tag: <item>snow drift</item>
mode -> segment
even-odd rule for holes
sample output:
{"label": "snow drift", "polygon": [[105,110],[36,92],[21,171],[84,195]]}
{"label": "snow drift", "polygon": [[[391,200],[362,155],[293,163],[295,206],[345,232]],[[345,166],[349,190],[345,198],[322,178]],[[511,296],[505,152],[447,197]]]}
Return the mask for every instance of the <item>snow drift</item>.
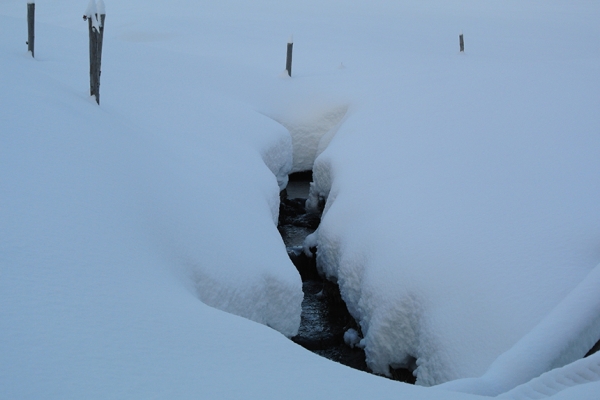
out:
{"label": "snow drift", "polygon": [[[317,245],[320,269],[339,284],[350,311],[360,323],[370,367],[385,374],[389,365],[415,367],[419,383],[426,385],[493,372],[498,393],[577,357],[596,334],[593,320],[578,324],[596,308],[592,294],[570,303],[600,259],[598,99],[597,48],[599,6],[588,2],[479,1],[421,2],[241,2],[124,2],[108,4],[103,59],[101,108],[88,98],[87,27],[80,19],[85,1],[69,0],[37,3],[36,60],[24,53],[24,3],[10,0],[0,5],[0,313],[0,398],[240,398],[381,398],[466,399],[483,397],[435,388],[412,387],[344,368],[303,351],[280,334],[293,335],[300,319],[301,283],[276,229],[278,195],[290,171],[315,168],[312,203],[327,199],[322,225],[310,240]],[[548,394],[560,398],[594,396],[599,388],[593,378]],[[284,44],[291,30],[295,33],[294,79],[281,79]],[[577,362],[532,381],[549,383],[594,366]],[[528,378],[512,379],[510,365],[530,356],[544,363],[526,366]],[[566,326],[555,339],[537,335],[538,326]],[[466,54],[458,54],[457,31],[465,32]],[[521,346],[537,336],[547,341],[538,347]],[[221,311],[225,310],[275,328],[280,332]]]}
{"label": "snow drift", "polygon": [[[378,70],[355,87],[355,104],[326,150],[315,160],[313,192],[308,204],[314,207],[319,197],[327,199],[321,225],[305,246],[318,245],[317,260],[320,270],[338,284],[350,311],[361,325],[368,366],[378,373],[388,374],[390,365],[414,368],[418,384],[433,385],[460,378],[482,376],[497,358],[529,333],[565,299],[600,261],[600,157],[600,129],[596,115],[598,82],[593,65],[598,62],[585,44],[585,35],[594,30],[579,11],[598,15],[598,8],[580,5],[564,15],[551,8],[537,8],[529,3],[520,8],[519,16],[495,19],[497,10],[484,11],[488,31],[500,32],[509,20],[511,52],[493,48],[481,38],[463,54],[414,55],[404,51],[400,71]],[[591,297],[568,308],[573,315],[582,312],[589,317],[590,329],[575,324],[571,335],[556,337],[557,342],[538,344],[549,361],[538,366],[537,374],[582,357],[600,335],[593,323],[597,300]],[[570,49],[573,59],[556,50],[556,41],[536,41],[528,35],[530,28],[527,18],[540,15],[539,31],[547,33],[554,22],[566,27],[579,47]],[[443,27],[449,22],[437,13],[424,18]],[[519,347],[521,358],[531,357],[535,349]],[[356,82],[358,73],[344,71],[348,81]]]}

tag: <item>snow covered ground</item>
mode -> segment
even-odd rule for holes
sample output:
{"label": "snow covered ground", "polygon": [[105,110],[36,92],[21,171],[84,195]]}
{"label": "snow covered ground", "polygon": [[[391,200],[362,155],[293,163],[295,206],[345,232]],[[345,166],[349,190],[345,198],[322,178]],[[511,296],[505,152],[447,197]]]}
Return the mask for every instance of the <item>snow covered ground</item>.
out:
{"label": "snow covered ground", "polygon": [[[598,117],[600,80],[599,5],[586,1],[420,2],[243,2],[234,0],[202,4],[185,0],[108,2],[99,107],[88,95],[87,24],[80,20],[88,2],[71,0],[37,1],[35,60],[26,53],[25,1],[3,0],[0,5],[0,398],[388,398],[467,399],[487,395],[596,398],[600,371],[598,355],[538,377],[542,373],[579,359],[600,336],[597,286],[600,257],[600,142]],[[328,198],[323,223],[314,237],[321,269],[338,282],[351,312],[361,322],[369,365],[378,372],[416,360],[418,383],[430,385],[465,377],[437,388],[415,387],[355,371],[307,352],[285,338],[296,333],[300,319],[301,283],[276,229],[279,194],[289,172],[311,167],[316,157],[314,195]],[[283,76],[286,40],[295,34],[293,79]],[[579,372],[588,377],[557,389],[553,383]],[[555,388],[551,391],[510,390],[533,379],[529,385]],[[466,54],[457,54],[459,30],[465,33]]]}

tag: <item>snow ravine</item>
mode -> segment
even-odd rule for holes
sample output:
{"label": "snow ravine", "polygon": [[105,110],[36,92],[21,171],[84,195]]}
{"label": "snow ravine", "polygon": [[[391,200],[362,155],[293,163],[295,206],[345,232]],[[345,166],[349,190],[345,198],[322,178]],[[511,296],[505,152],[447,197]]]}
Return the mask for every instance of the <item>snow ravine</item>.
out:
{"label": "snow ravine", "polygon": [[[302,399],[363,398],[476,399],[498,394],[516,398],[598,399],[597,358],[580,359],[599,337],[597,272],[600,261],[600,119],[600,48],[600,3],[580,0],[503,0],[491,3],[477,0],[251,2],[140,1],[106,2],[100,107],[89,96],[88,31],[81,17],[88,0],[36,1],[35,59],[26,51],[26,1],[3,0],[0,9],[0,398],[113,398]],[[305,245],[316,248],[319,272],[336,282],[352,316],[359,323],[368,367],[386,375],[391,367],[414,366],[418,387],[356,371],[309,353],[287,339],[296,335],[301,317],[302,283],[277,229],[279,192],[286,186],[289,172],[312,168],[314,177],[309,207],[327,199],[321,224]],[[287,37],[294,33],[293,79],[282,77]],[[466,52],[459,55],[458,34],[464,32]],[[560,387],[564,379],[581,374],[586,378]]]}

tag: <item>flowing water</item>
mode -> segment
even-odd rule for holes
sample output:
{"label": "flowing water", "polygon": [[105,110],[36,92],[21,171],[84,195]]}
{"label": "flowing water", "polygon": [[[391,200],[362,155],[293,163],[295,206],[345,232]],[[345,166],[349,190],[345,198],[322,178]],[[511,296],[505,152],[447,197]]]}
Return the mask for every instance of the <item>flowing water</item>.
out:
{"label": "flowing water", "polygon": [[[281,196],[280,218],[278,228],[286,245],[288,254],[301,275],[304,295],[302,306],[301,324],[298,334],[291,339],[296,343],[315,353],[332,360],[363,371],[371,372],[366,364],[364,349],[347,345],[344,340],[344,333],[351,329],[360,332],[360,328],[349,313],[342,299],[337,285],[321,277],[317,271],[315,260],[305,255],[302,246],[305,238],[316,230],[320,221],[320,215],[307,213],[304,205],[309,192],[309,184],[312,179],[311,173],[291,174],[288,186]],[[414,383],[414,378],[409,370],[390,370],[393,379]]]}

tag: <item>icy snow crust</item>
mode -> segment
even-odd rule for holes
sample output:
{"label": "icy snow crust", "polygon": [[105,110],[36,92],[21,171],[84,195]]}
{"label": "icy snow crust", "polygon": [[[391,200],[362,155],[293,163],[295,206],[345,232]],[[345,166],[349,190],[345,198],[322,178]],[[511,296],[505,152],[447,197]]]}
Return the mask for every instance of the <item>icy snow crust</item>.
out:
{"label": "icy snow crust", "polygon": [[[479,1],[419,2],[251,2],[132,1],[110,3],[104,40],[101,107],[89,98],[87,24],[81,21],[82,1],[60,0],[36,6],[36,60],[26,55],[23,43],[25,10],[22,1],[7,0],[0,8],[0,398],[226,398],[297,399],[366,398],[473,399],[486,397],[471,394],[590,399],[598,396],[597,357],[575,362],[598,335],[598,287],[599,237],[598,51],[591,42],[599,35],[599,5],[587,2]],[[429,385],[466,377],[436,388],[413,387],[349,369],[306,352],[284,337],[295,334],[300,320],[301,283],[276,229],[279,190],[286,185],[288,172],[312,168],[315,178],[309,206],[327,198],[322,225],[306,244],[318,246],[319,267],[336,282],[363,331],[348,336],[349,343],[365,347],[370,367],[385,374],[388,365],[417,367],[418,384]],[[278,78],[284,62],[285,38],[295,33],[294,78]],[[467,53],[458,55],[457,30],[464,29]]]}

